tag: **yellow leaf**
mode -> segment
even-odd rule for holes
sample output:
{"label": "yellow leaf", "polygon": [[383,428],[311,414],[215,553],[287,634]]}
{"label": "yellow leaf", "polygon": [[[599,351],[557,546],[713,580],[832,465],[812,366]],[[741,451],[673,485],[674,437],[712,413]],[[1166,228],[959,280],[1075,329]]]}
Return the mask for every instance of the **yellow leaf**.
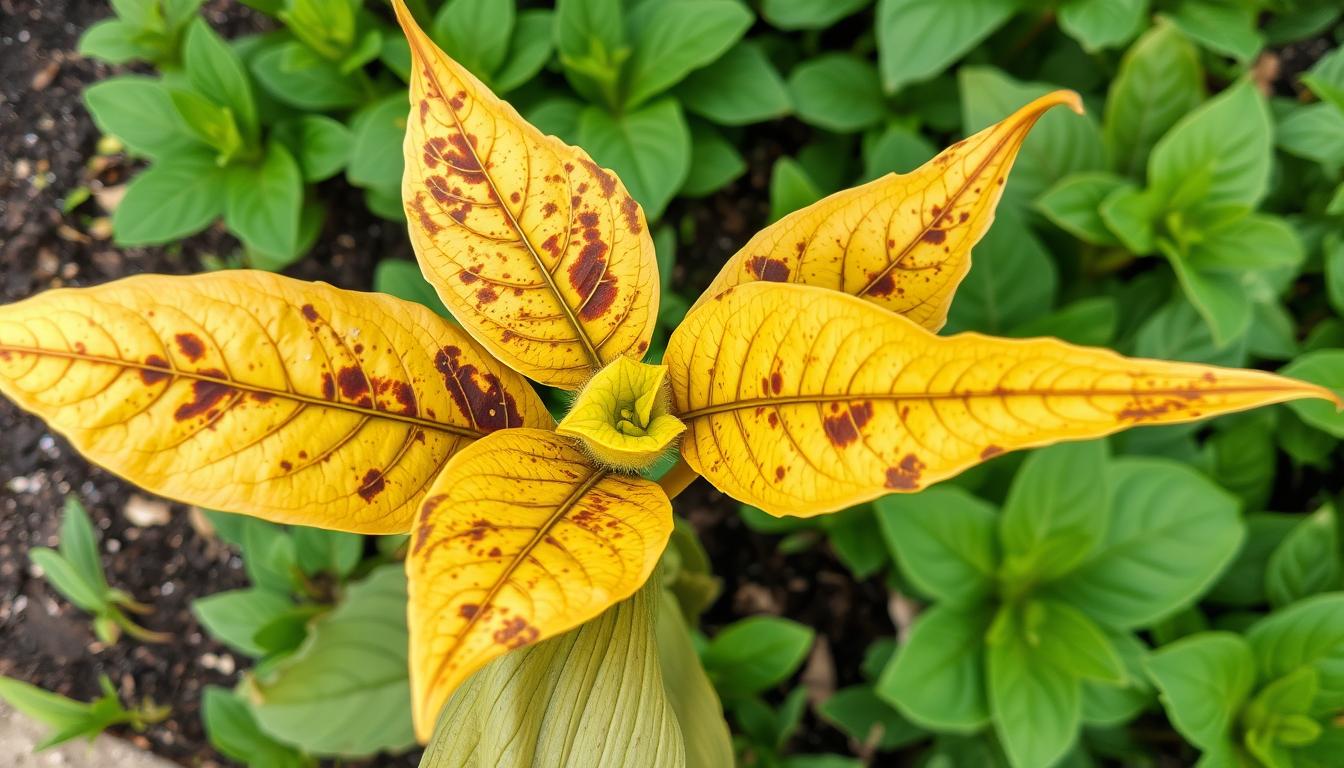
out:
{"label": "yellow leaf", "polygon": [[137,276],[94,288],[53,290],[0,309],[0,390],[62,433],[91,460],[152,491],[191,504],[292,523],[366,533],[407,533],[426,488],[455,451],[485,434],[511,426],[550,427],[552,419],[525,379],[488,357],[464,332],[421,306],[380,295],[356,293],[261,272],[233,271],[190,277]]}
{"label": "yellow leaf", "polygon": [[468,447],[456,455],[433,485],[420,513],[407,563],[410,587],[411,673],[414,717],[419,738],[426,739],[445,700],[467,677],[495,657],[574,628],[634,593],[647,579],[661,555],[672,530],[671,504],[656,484],[637,477],[611,473],[591,465],[585,455],[566,438],[541,430],[518,429],[499,432]]}
{"label": "yellow leaf", "polygon": [[605,465],[630,470],[641,470],[659,459],[684,429],[684,425],[668,412],[669,396],[665,385],[667,366],[644,364],[623,356],[597,373],[580,392],[569,412],[556,427],[558,433],[580,439],[596,460]]}
{"label": "yellow leaf", "polygon": [[1110,434],[1135,425],[1173,423],[1299,398],[1337,399],[1327,389],[1262,372],[1126,358],[1108,350],[1073,346],[1054,339],[997,339],[970,333],[940,338],[907,319],[851,296],[816,287],[758,282],[739,285],[690,315],[672,336],[665,356],[671,374],[675,411],[688,428],[680,443],[687,462],[725,493],[777,515],[810,516],[833,511],[895,491],[912,492],[1006,451]]}
{"label": "yellow leaf", "polygon": [[917,170],[905,175],[889,174],[866,184],[836,193],[788,216],[758,233],[728,261],[693,309],[729,287],[751,281],[792,282],[828,288],[858,296],[904,315],[934,332],[943,326],[954,292],[970,268],[971,249],[989,229],[1009,171],[1030,129],[1049,108],[1064,104],[1081,114],[1082,103],[1073,91],[1056,91],[1033,101],[1003,121],[951,146]]}
{"label": "yellow leaf", "polygon": [[615,174],[596,165],[585,152],[541,133],[461,66],[444,54],[420,29],[401,0],[393,2],[412,51],[411,107],[404,147],[406,162],[402,193],[412,242],[424,274],[457,319],[489,350],[514,369],[549,385],[575,390],[601,365],[624,354],[642,356],[651,338],[658,310],[659,286],[654,249],[642,211]]}

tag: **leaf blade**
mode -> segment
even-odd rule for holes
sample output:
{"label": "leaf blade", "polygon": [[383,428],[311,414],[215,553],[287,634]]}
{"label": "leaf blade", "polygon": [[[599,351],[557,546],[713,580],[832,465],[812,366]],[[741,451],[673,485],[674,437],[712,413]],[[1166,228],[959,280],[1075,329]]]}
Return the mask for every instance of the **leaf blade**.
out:
{"label": "leaf blade", "polygon": [[[1339,402],[1329,390],[1257,372],[1128,359],[1108,350],[1075,347],[1053,339],[999,340],[971,333],[940,339],[908,320],[859,299],[812,286],[748,282],[689,316],[671,337],[665,357],[671,376],[675,412],[687,426],[681,451],[692,467],[727,494],[775,514],[818,515],[896,491],[915,491],[1007,450],[1104,435],[1138,424],[1171,423],[1301,397],[1320,397]],[[959,434],[945,420],[973,427]]]}
{"label": "leaf blade", "polygon": [[492,360],[461,331],[424,308],[384,296],[355,293],[260,272],[239,270],[189,277],[137,276],[94,288],[50,291],[0,309],[0,391],[66,435],[87,458],[161,495],[208,508],[240,512],[271,520],[370,533],[403,533],[410,529],[416,505],[440,466],[462,445],[499,428],[518,426],[552,427],[553,420],[523,379]]}
{"label": "leaf blade", "polygon": [[[499,433],[464,450],[449,463],[430,490],[420,514],[409,557],[412,685],[417,734],[427,739],[440,709],[455,689],[475,671],[503,653],[566,632],[635,592],[652,573],[672,528],[670,503],[655,483],[594,468],[583,453],[562,437],[542,430],[518,429]],[[527,488],[528,504],[517,502],[516,490]],[[551,595],[552,600],[532,600],[539,595]],[[501,487],[512,488],[507,497],[501,495]]]}

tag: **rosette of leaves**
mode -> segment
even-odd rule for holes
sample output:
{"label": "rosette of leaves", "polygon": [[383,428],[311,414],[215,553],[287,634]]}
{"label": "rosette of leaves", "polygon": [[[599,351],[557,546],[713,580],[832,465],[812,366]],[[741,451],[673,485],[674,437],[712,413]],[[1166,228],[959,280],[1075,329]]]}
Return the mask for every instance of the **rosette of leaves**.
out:
{"label": "rosette of leaves", "polygon": [[[459,764],[521,751],[588,763],[680,765],[694,748],[680,711],[698,711],[670,689],[652,643],[653,606],[646,583],[673,530],[670,499],[699,474],[736,499],[777,515],[820,515],[895,492],[913,492],[1007,451],[1302,398],[1339,399],[1331,390],[1262,372],[1136,359],[1055,340],[936,335],[1029,129],[1053,105],[1081,106],[1072,92],[1050,93],[950,148],[910,175],[888,175],[794,213],[756,235],[727,264],[670,339],[662,365],[645,364],[659,302],[657,261],[643,211],[619,178],[578,149],[540,132],[434,44],[401,3],[395,4],[413,56],[402,201],[420,268],[460,327],[408,302],[246,271],[190,277],[139,276],[96,288],[54,291],[0,309],[0,390],[47,420],[90,458],[164,495],[231,512],[358,533],[408,533],[409,663],[416,734],[426,740],[447,706],[440,755]],[[560,430],[524,377],[579,394]],[[682,461],[655,484],[638,473],[679,438]],[[544,707],[517,721],[527,702],[552,702],[576,730],[560,730]],[[638,698],[640,706],[614,714],[621,697]],[[591,659],[590,675],[564,659]]]}
{"label": "rosette of leaves", "polygon": [[914,722],[936,731],[969,733],[992,727],[1013,766],[1053,765],[1076,743],[1083,725],[1110,726],[1128,722],[1149,704],[1154,696],[1142,663],[1149,649],[1135,633],[1193,604],[1235,556],[1244,537],[1237,500],[1207,479],[1177,462],[1145,458],[1109,458],[1103,441],[1049,448],[1030,455],[1016,475],[1002,509],[956,487],[940,487],[912,496],[877,501],[881,525],[901,570],[915,591],[931,600],[877,683],[876,692]]}

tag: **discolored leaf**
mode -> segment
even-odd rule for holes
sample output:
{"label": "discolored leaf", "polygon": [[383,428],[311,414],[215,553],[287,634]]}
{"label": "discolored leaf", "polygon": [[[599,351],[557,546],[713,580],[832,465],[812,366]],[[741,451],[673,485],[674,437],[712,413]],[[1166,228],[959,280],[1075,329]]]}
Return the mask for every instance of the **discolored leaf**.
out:
{"label": "discolored leaf", "polygon": [[970,251],[989,228],[1009,170],[1031,126],[1051,107],[1062,104],[1081,112],[1081,103],[1073,92],[1058,91],[1032,102],[1010,117],[951,147],[909,175],[889,174],[867,184],[835,194],[790,215],[757,234],[723,268],[696,306],[734,285],[757,280],[802,283],[848,292],[907,316],[933,331],[943,326],[953,293],[970,268]]}
{"label": "discolored leaf", "polygon": [[566,631],[594,617],[640,588],[656,565],[672,529],[671,505],[657,484],[635,477],[615,474],[593,467],[585,455],[567,439],[542,430],[506,430],[461,452],[443,471],[422,507],[409,554],[412,689],[417,733],[427,739],[441,706],[466,678],[497,656]]}
{"label": "discolored leaf", "polygon": [[726,493],[777,515],[816,516],[894,491],[913,492],[1008,450],[1105,435],[1137,425],[1181,422],[1274,402],[1313,397],[1339,401],[1329,390],[1265,373],[1125,358],[1108,350],[1077,347],[1052,339],[1001,340],[968,333],[943,339],[870,303],[813,286],[752,283],[737,286],[690,315],[672,336],[664,359],[670,370],[676,415],[688,426],[680,445],[689,465]]}
{"label": "discolored leaf", "polygon": [[398,0],[395,6],[412,51],[411,106],[404,147],[407,165],[401,190],[412,242],[423,270],[455,317],[498,358],[518,371],[552,386],[576,389],[596,368],[622,354],[643,354],[653,333],[659,298],[654,248],[641,209],[613,173],[596,165],[585,152],[539,132],[466,70],[437,48]]}
{"label": "discolored leaf", "polygon": [[522,426],[549,428],[554,422],[524,379],[492,360],[459,329],[424,308],[385,296],[355,293],[260,272],[232,271],[189,277],[138,276],[94,288],[54,290],[0,309],[0,391],[62,432],[88,458],[158,494],[203,507],[245,513],[270,520],[369,533],[406,533],[425,489],[455,451],[495,429]]}

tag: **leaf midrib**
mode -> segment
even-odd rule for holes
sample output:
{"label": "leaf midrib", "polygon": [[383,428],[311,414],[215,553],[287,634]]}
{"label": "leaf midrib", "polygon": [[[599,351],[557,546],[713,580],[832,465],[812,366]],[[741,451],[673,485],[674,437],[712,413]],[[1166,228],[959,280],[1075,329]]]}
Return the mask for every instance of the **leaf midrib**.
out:
{"label": "leaf midrib", "polygon": [[[1037,397],[1086,397],[1185,396],[1191,393],[1190,387],[1152,389],[1027,389],[998,391],[944,392],[887,392],[883,393],[843,392],[742,399],[692,409],[675,414],[683,420],[694,419],[726,412],[763,407],[793,405],[816,405],[825,403],[870,400],[904,401],[909,400],[960,400],[978,398]],[[1244,386],[1197,390],[1198,394],[1239,394],[1301,391],[1299,387],[1284,386]]]}
{"label": "leaf midrib", "polygon": [[[523,229],[501,195],[494,179],[473,143],[466,139],[467,133],[456,111],[449,107],[446,111],[450,114],[462,137],[464,146],[474,159],[493,196],[500,202],[500,209],[523,244],[556,300],[594,367],[599,368],[605,363],[573,309],[564,299],[550,271],[545,265],[527,233]],[[425,72],[441,96],[445,91],[433,67],[428,65],[429,61],[417,35],[408,35],[408,39],[421,61],[427,64]],[[571,208],[570,224],[573,224],[573,212]],[[416,26],[420,35],[425,34]]]}
{"label": "leaf midrib", "polygon": [[422,418],[306,395],[296,392],[243,383],[231,377],[221,378],[178,369],[174,367],[161,367],[114,358],[83,353],[8,345],[0,345],[0,351],[26,355],[54,357],[93,364],[109,365],[174,378],[213,383],[246,393],[257,393],[310,405],[403,423],[472,439],[484,437],[487,433],[473,429]]}

